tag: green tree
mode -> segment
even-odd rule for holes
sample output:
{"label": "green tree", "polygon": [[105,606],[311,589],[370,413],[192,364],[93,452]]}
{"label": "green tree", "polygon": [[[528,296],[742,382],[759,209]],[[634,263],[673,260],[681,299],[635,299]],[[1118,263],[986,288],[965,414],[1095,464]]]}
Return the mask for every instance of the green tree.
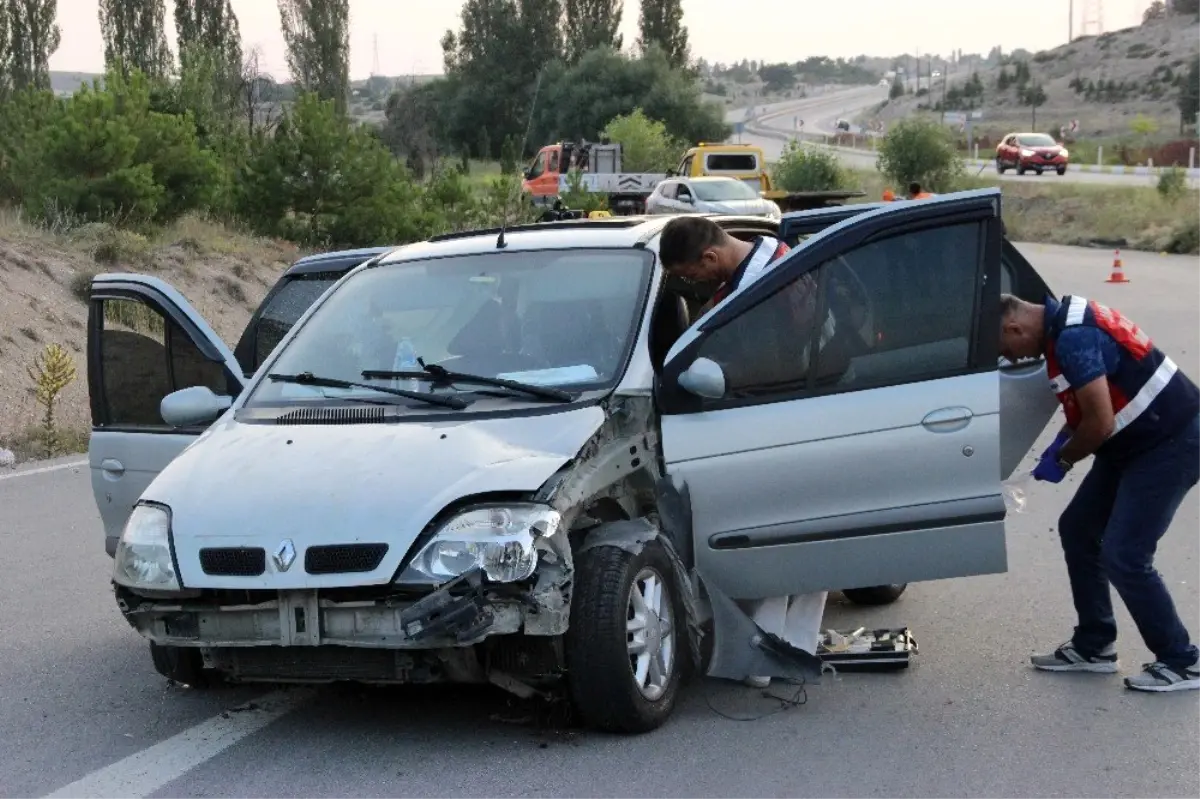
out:
{"label": "green tree", "polygon": [[661,49],[671,67],[682,68],[687,67],[689,60],[688,30],[683,24],[683,13],[681,0],[642,0],[639,21],[640,33],[637,44],[644,53],[653,45]]}
{"label": "green tree", "polygon": [[772,183],[779,188],[790,192],[813,191],[829,191],[844,188],[848,182],[848,177],[836,155],[825,149],[803,146],[795,139],[787,144],[781,157],[772,170]]}
{"label": "green tree", "polygon": [[4,103],[12,89],[12,77],[11,73],[12,51],[10,44],[10,9],[6,0],[0,0],[0,103]]}
{"label": "green tree", "polygon": [[1036,121],[1037,109],[1046,103],[1047,96],[1041,83],[1029,85],[1021,91],[1021,102],[1025,105],[1031,107],[1031,125],[1030,130],[1036,130]]}
{"label": "green tree", "polygon": [[781,63],[761,66],[758,71],[759,76],[763,81],[767,90],[777,92],[792,88],[796,82],[796,76],[790,65]]}
{"label": "green tree", "polygon": [[623,0],[563,0],[564,22],[564,55],[568,64],[576,64],[588,51],[605,47],[620,51],[624,39],[619,32],[623,11]]}
{"label": "green tree", "polygon": [[99,20],[105,44],[105,61],[108,68],[116,67],[125,74],[136,68],[150,78],[165,78],[171,70],[172,58],[167,42],[165,26],[165,8],[163,0],[99,0]]}
{"label": "green tree", "polygon": [[1180,113],[1180,129],[1182,133],[1188,125],[1197,125],[1197,116],[1200,112],[1200,57],[1192,59],[1186,73],[1179,76],[1179,93],[1177,99],[1177,103]]}
{"label": "green tree", "polygon": [[287,52],[288,65],[293,81],[301,92],[314,92],[322,99],[331,100],[339,113],[345,113],[348,99],[349,83],[349,0],[277,0]]}
{"label": "green tree", "polygon": [[646,117],[663,123],[671,137],[689,142],[723,140],[732,133],[725,121],[723,107],[703,102],[698,83],[685,71],[672,68],[664,54],[656,47],[651,47],[642,58],[635,58],[604,49],[592,51],[578,65],[550,76],[535,122],[535,141],[543,142],[558,139],[594,139],[613,117],[630,114],[640,107]]}
{"label": "green tree", "polygon": [[422,161],[436,159],[439,153],[439,144],[444,138],[441,122],[440,107],[443,102],[444,86],[433,82],[395,92],[388,100],[386,107],[383,140],[393,153]]}
{"label": "green tree", "polygon": [[678,163],[681,153],[685,148],[684,144],[671,136],[662,122],[648,118],[640,108],[636,108],[631,114],[619,116],[610,121],[602,131],[602,136],[613,142],[621,143],[623,172],[658,173],[667,171]]}
{"label": "green tree", "polygon": [[[50,89],[49,58],[57,49],[60,43],[60,29],[56,21],[57,0],[3,0],[7,5],[8,48],[7,53],[9,84],[15,90],[31,87]],[[6,82],[0,77],[0,92]],[[0,55],[0,62],[5,61],[5,56]]]}
{"label": "green tree", "polygon": [[[520,145],[528,124],[531,110],[551,65],[561,56],[562,43],[557,0],[466,0],[462,8],[460,29],[443,36],[442,45],[449,100],[445,117],[446,129],[457,147],[474,145],[480,125],[485,126],[499,140],[512,135]],[[543,94],[537,102],[540,107],[546,99]]]}
{"label": "green tree", "polygon": [[217,78],[222,84],[218,88],[218,92],[230,94],[231,99],[236,95],[242,67],[242,51],[239,24],[230,0],[175,0],[175,21],[181,70],[186,69],[190,58],[197,52],[204,60],[215,62]]}
{"label": "green tree", "polygon": [[894,100],[905,95],[905,86],[903,81],[898,74],[893,81],[889,91],[889,99]]}
{"label": "green tree", "polygon": [[270,137],[259,138],[240,178],[239,208],[244,219],[261,234],[282,236],[310,246],[330,247],[406,243],[423,237],[423,211],[418,191],[403,168],[371,132],[350,122],[332,100],[321,100],[314,92],[304,92]]}
{"label": "green tree", "polygon": [[112,221],[135,225],[146,222],[167,222],[191,210],[208,206],[218,182],[218,165],[212,153],[200,149],[191,117],[160,113],[151,109],[150,81],[136,69],[126,78],[114,69],[91,88],[85,86],[67,101],[57,103],[43,116],[38,134],[28,140],[30,164],[22,173],[21,199],[32,214],[40,217],[52,213],[65,213],[87,221]]}
{"label": "green tree", "polygon": [[895,123],[882,141],[877,161],[877,169],[897,184],[904,185],[916,181],[929,191],[950,191],[957,185],[964,172],[963,164],[957,152],[956,143],[950,130],[936,122],[918,117],[908,117]]}

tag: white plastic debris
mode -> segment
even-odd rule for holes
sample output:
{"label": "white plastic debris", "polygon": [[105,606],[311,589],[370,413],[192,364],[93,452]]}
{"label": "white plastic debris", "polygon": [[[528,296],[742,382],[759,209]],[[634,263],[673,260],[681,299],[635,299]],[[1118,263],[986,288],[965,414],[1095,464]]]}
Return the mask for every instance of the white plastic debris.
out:
{"label": "white plastic debris", "polygon": [[1027,504],[1027,490],[1032,479],[1031,474],[1026,474],[1003,483],[1003,492],[1005,504],[1009,512],[1016,513],[1023,513]]}
{"label": "white plastic debris", "polygon": [[4,467],[11,468],[15,466],[16,460],[15,454],[10,450],[4,448],[0,448],[0,467]]}

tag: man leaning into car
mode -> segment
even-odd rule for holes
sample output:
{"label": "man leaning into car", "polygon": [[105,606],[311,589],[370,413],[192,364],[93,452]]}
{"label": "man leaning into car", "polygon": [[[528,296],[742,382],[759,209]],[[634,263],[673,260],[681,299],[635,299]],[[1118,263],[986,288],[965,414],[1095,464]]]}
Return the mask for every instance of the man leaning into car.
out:
{"label": "man leaning into car", "polygon": [[[742,241],[731,236],[712,220],[700,216],[688,215],[674,218],[664,226],[659,242],[659,257],[666,273],[693,283],[719,284],[715,294],[701,310],[701,315],[742,287],[749,285],[769,272],[791,250],[786,244],[770,236],[760,236],[751,241]],[[740,603],[762,630],[778,635],[791,645],[815,654],[827,592],[778,597]],[[815,280],[805,274],[790,288],[786,305],[790,319],[781,319],[782,333],[785,338],[794,330],[807,330],[818,305]],[[803,342],[795,351],[767,353],[766,363],[783,357],[809,359],[809,345]],[[746,685],[765,689],[770,683],[770,676],[747,675]],[[832,330],[823,330],[818,347],[823,352]],[[736,373],[739,365],[730,363],[730,371]],[[754,350],[743,350],[743,356],[750,356]],[[757,362],[763,362],[762,353],[758,352]],[[757,364],[751,371],[760,372]]]}

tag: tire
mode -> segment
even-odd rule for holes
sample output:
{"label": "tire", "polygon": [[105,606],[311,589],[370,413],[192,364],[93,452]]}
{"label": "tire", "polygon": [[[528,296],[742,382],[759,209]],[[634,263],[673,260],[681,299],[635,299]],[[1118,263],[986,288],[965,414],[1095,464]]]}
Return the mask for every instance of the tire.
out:
{"label": "tire", "polygon": [[1064,166],[1056,168],[1056,173],[1060,176],[1064,175],[1067,170],[1067,166]]}
{"label": "tire", "polygon": [[907,584],[894,584],[888,585],[842,590],[843,595],[851,602],[857,605],[870,606],[888,605],[896,601],[906,590]]}
{"label": "tire", "polygon": [[998,174],[1003,175],[1007,171],[1007,167],[1004,166],[1002,161],[998,157],[996,160],[996,169]]}
{"label": "tire", "polygon": [[[585,725],[608,732],[641,733],[658,728],[669,718],[675,705],[688,650],[682,631],[686,629],[671,562],[658,542],[648,542],[636,556],[618,547],[599,546],[586,551],[575,562],[575,584],[565,651],[569,689],[575,707]],[[665,608],[669,629],[661,641],[668,646],[657,648],[666,662],[665,677],[655,682],[650,679],[650,656],[641,664],[646,670],[646,684],[639,682],[629,650],[631,633],[626,631],[635,607],[634,593],[641,599],[646,577],[656,575],[662,583],[660,614]],[[653,619],[641,635],[652,639],[648,646],[652,651],[661,629],[655,621],[660,617],[652,613]]]}
{"label": "tire", "polygon": [[201,652],[198,648],[164,646],[150,642],[150,649],[152,661],[156,670],[162,675],[173,681],[197,689],[216,687],[223,682],[218,672],[204,668]]}
{"label": "tire", "polygon": [[1026,174],[1026,168],[1022,165],[1018,164],[1017,169],[1017,174],[1022,176]]}
{"label": "tire", "polygon": [[1035,172],[1037,176],[1041,176],[1042,175],[1044,171],[1043,169],[1039,167],[1040,168],[1035,168]]}

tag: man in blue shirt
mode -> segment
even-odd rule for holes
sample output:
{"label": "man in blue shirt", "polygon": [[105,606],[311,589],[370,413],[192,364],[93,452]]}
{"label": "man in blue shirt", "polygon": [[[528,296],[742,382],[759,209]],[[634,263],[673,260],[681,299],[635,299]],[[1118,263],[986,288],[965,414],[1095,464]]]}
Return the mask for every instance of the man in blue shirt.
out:
{"label": "man in blue shirt", "polygon": [[1032,657],[1034,667],[1047,671],[1113,673],[1117,671],[1116,626],[1108,584],[1116,588],[1156,660],[1125,680],[1126,687],[1140,691],[1167,692],[1200,688],[1200,657],[1152,560],[1157,546],[1186,495],[1200,481],[1200,390],[1137,326],[1113,309],[1081,297],[1050,298],[1036,305],[1005,294],[1001,302],[1001,355],[1011,360],[1045,355],[1051,387],[1062,405],[1067,424],[1041,458],[1033,473],[1036,479],[1057,483],[1078,462],[1094,454],[1094,463],[1058,523],[1078,621],[1072,639],[1048,654]]}

